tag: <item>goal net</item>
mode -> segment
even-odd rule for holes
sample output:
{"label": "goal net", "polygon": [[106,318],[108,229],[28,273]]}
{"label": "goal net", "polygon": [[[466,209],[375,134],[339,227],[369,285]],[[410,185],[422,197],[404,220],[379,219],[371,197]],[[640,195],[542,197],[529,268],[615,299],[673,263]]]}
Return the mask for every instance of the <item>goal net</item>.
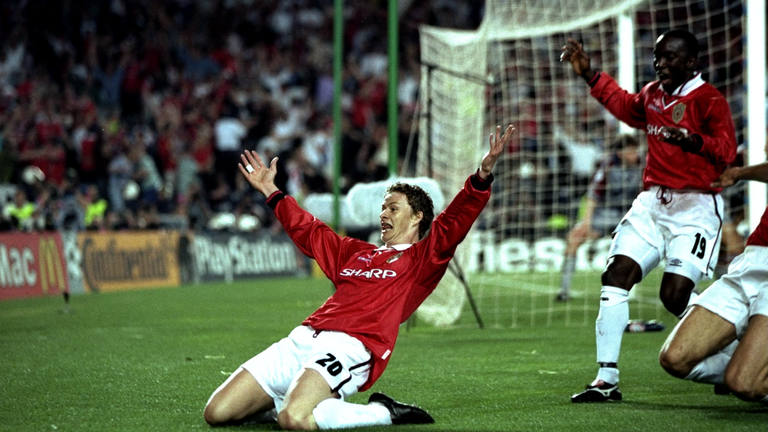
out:
{"label": "goal net", "polygon": [[[705,80],[717,87],[729,101],[741,149],[745,139],[745,7],[740,1],[604,0],[487,0],[484,21],[477,31],[461,31],[424,26],[420,33],[422,72],[417,175],[432,177],[440,184],[447,201],[456,194],[487,148],[487,136],[498,125],[514,124],[517,131],[506,153],[497,164],[492,199],[455,257],[467,274],[481,316],[489,326],[592,325],[599,305],[600,278],[610,244],[610,234],[586,242],[578,249],[569,302],[557,302],[567,234],[583,213],[589,180],[620,134],[629,134],[640,143],[641,162],[645,153],[645,134],[620,123],[589,95],[589,87],[573,73],[570,65],[558,62],[562,47],[569,37],[582,42],[594,68],[612,74],[625,89],[635,92],[655,77],[651,54],[656,37],[673,27],[691,30],[700,41],[699,67]],[[634,290],[630,306],[631,318],[672,320],[657,298],[661,272],[659,268]],[[475,319],[464,304],[463,289],[450,274],[438,288],[438,292],[452,292],[450,303],[466,309],[456,323],[474,325]],[[723,194],[733,228],[743,219],[744,188],[733,188]],[[628,210],[636,192],[611,203]]]}

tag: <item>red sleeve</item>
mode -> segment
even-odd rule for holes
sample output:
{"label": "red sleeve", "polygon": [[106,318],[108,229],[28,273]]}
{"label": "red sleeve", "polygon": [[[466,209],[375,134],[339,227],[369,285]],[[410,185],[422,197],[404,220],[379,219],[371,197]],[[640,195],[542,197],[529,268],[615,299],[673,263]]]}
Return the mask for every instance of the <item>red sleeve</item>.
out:
{"label": "red sleeve", "polygon": [[365,242],[347,237],[342,237],[335,233],[332,229],[299,206],[293,197],[283,195],[275,205],[275,215],[283,226],[286,232],[302,253],[315,260],[328,278],[335,284],[339,273],[339,266],[346,262],[351,255],[363,249],[374,249],[374,246]]}
{"label": "red sleeve", "polygon": [[[466,181],[464,186],[443,212],[436,217],[431,226],[430,231],[425,239],[416,245],[419,249],[429,255],[429,265],[422,267],[422,276],[437,277],[437,281],[422,280],[419,284],[427,286],[437,283],[444,273],[444,269],[454,254],[457,247],[466,236],[477,218],[490,198],[490,183],[492,179],[483,181],[474,174]],[[434,267],[443,268],[443,271],[435,271]]]}
{"label": "red sleeve", "polygon": [[591,91],[591,95],[597,99],[608,111],[621,121],[632,127],[640,129],[644,129],[646,125],[646,119],[642,92],[639,94],[632,94],[621,88],[615,80],[605,72],[601,72],[599,77]]}
{"label": "red sleeve", "polygon": [[700,136],[702,140],[702,145],[701,149],[698,153],[706,157],[716,165],[724,165],[732,163],[736,157],[736,142],[735,130],[730,110],[727,101],[718,94],[711,98],[704,100],[706,108],[701,111],[705,111],[702,134]]}

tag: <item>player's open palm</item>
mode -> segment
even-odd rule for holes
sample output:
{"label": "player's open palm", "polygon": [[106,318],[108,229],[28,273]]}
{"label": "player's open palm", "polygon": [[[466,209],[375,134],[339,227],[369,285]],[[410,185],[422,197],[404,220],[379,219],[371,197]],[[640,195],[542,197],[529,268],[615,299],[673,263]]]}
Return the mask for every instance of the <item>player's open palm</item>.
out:
{"label": "player's open palm", "polygon": [[239,170],[247,180],[253,187],[261,192],[266,196],[277,190],[274,181],[277,171],[276,165],[278,158],[276,157],[271,161],[270,166],[266,166],[255,151],[246,150],[240,157],[242,162],[238,164]]}
{"label": "player's open palm", "polygon": [[481,169],[485,174],[490,173],[498,158],[505,150],[509,141],[516,130],[511,124],[505,130],[503,136],[501,133],[501,126],[497,126],[495,134],[490,134],[489,141],[490,148],[484,157],[481,164]]}

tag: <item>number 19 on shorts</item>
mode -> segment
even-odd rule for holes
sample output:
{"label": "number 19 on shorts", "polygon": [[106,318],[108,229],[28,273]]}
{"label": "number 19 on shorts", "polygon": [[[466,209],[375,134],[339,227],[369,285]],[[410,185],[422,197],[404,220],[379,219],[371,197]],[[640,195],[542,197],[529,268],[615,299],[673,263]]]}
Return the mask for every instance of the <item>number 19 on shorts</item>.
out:
{"label": "number 19 on shorts", "polygon": [[690,253],[694,255],[698,258],[704,258],[706,249],[706,238],[699,233],[696,233],[693,247]]}

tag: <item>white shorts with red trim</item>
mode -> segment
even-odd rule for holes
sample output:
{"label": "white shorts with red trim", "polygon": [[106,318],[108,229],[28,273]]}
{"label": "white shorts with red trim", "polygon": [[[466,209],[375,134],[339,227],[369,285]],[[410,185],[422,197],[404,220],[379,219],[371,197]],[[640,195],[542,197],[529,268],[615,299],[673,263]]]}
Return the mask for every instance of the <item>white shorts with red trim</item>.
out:
{"label": "white shorts with red trim", "polygon": [[360,387],[367,382],[372,362],[372,356],[365,346],[357,339],[342,332],[330,331],[317,331],[310,327],[301,325],[297,327],[285,338],[275,343],[259,354],[244,363],[241,367],[251,373],[266,393],[274,399],[277,410],[279,412],[284,398],[291,384],[303,368],[314,369],[324,378],[333,392],[338,392],[342,400],[356,393]]}
{"label": "white shorts with red trim", "polygon": [[728,273],[714,283],[691,303],[703,307],[729,321],[736,327],[737,334],[740,339],[746,330],[749,318],[754,315],[759,314],[768,316],[768,247],[754,246],[747,246],[744,252],[733,260],[729,266]]}
{"label": "white shorts with red trim", "polygon": [[720,195],[693,191],[681,191],[653,187],[647,191],[641,192],[635,200],[631,208],[616,228],[609,256],[624,255],[632,259],[641,266],[643,278],[665,258],[667,262],[664,271],[681,275],[690,279],[695,283],[705,276],[711,275],[717,262],[721,240],[723,201]]}

